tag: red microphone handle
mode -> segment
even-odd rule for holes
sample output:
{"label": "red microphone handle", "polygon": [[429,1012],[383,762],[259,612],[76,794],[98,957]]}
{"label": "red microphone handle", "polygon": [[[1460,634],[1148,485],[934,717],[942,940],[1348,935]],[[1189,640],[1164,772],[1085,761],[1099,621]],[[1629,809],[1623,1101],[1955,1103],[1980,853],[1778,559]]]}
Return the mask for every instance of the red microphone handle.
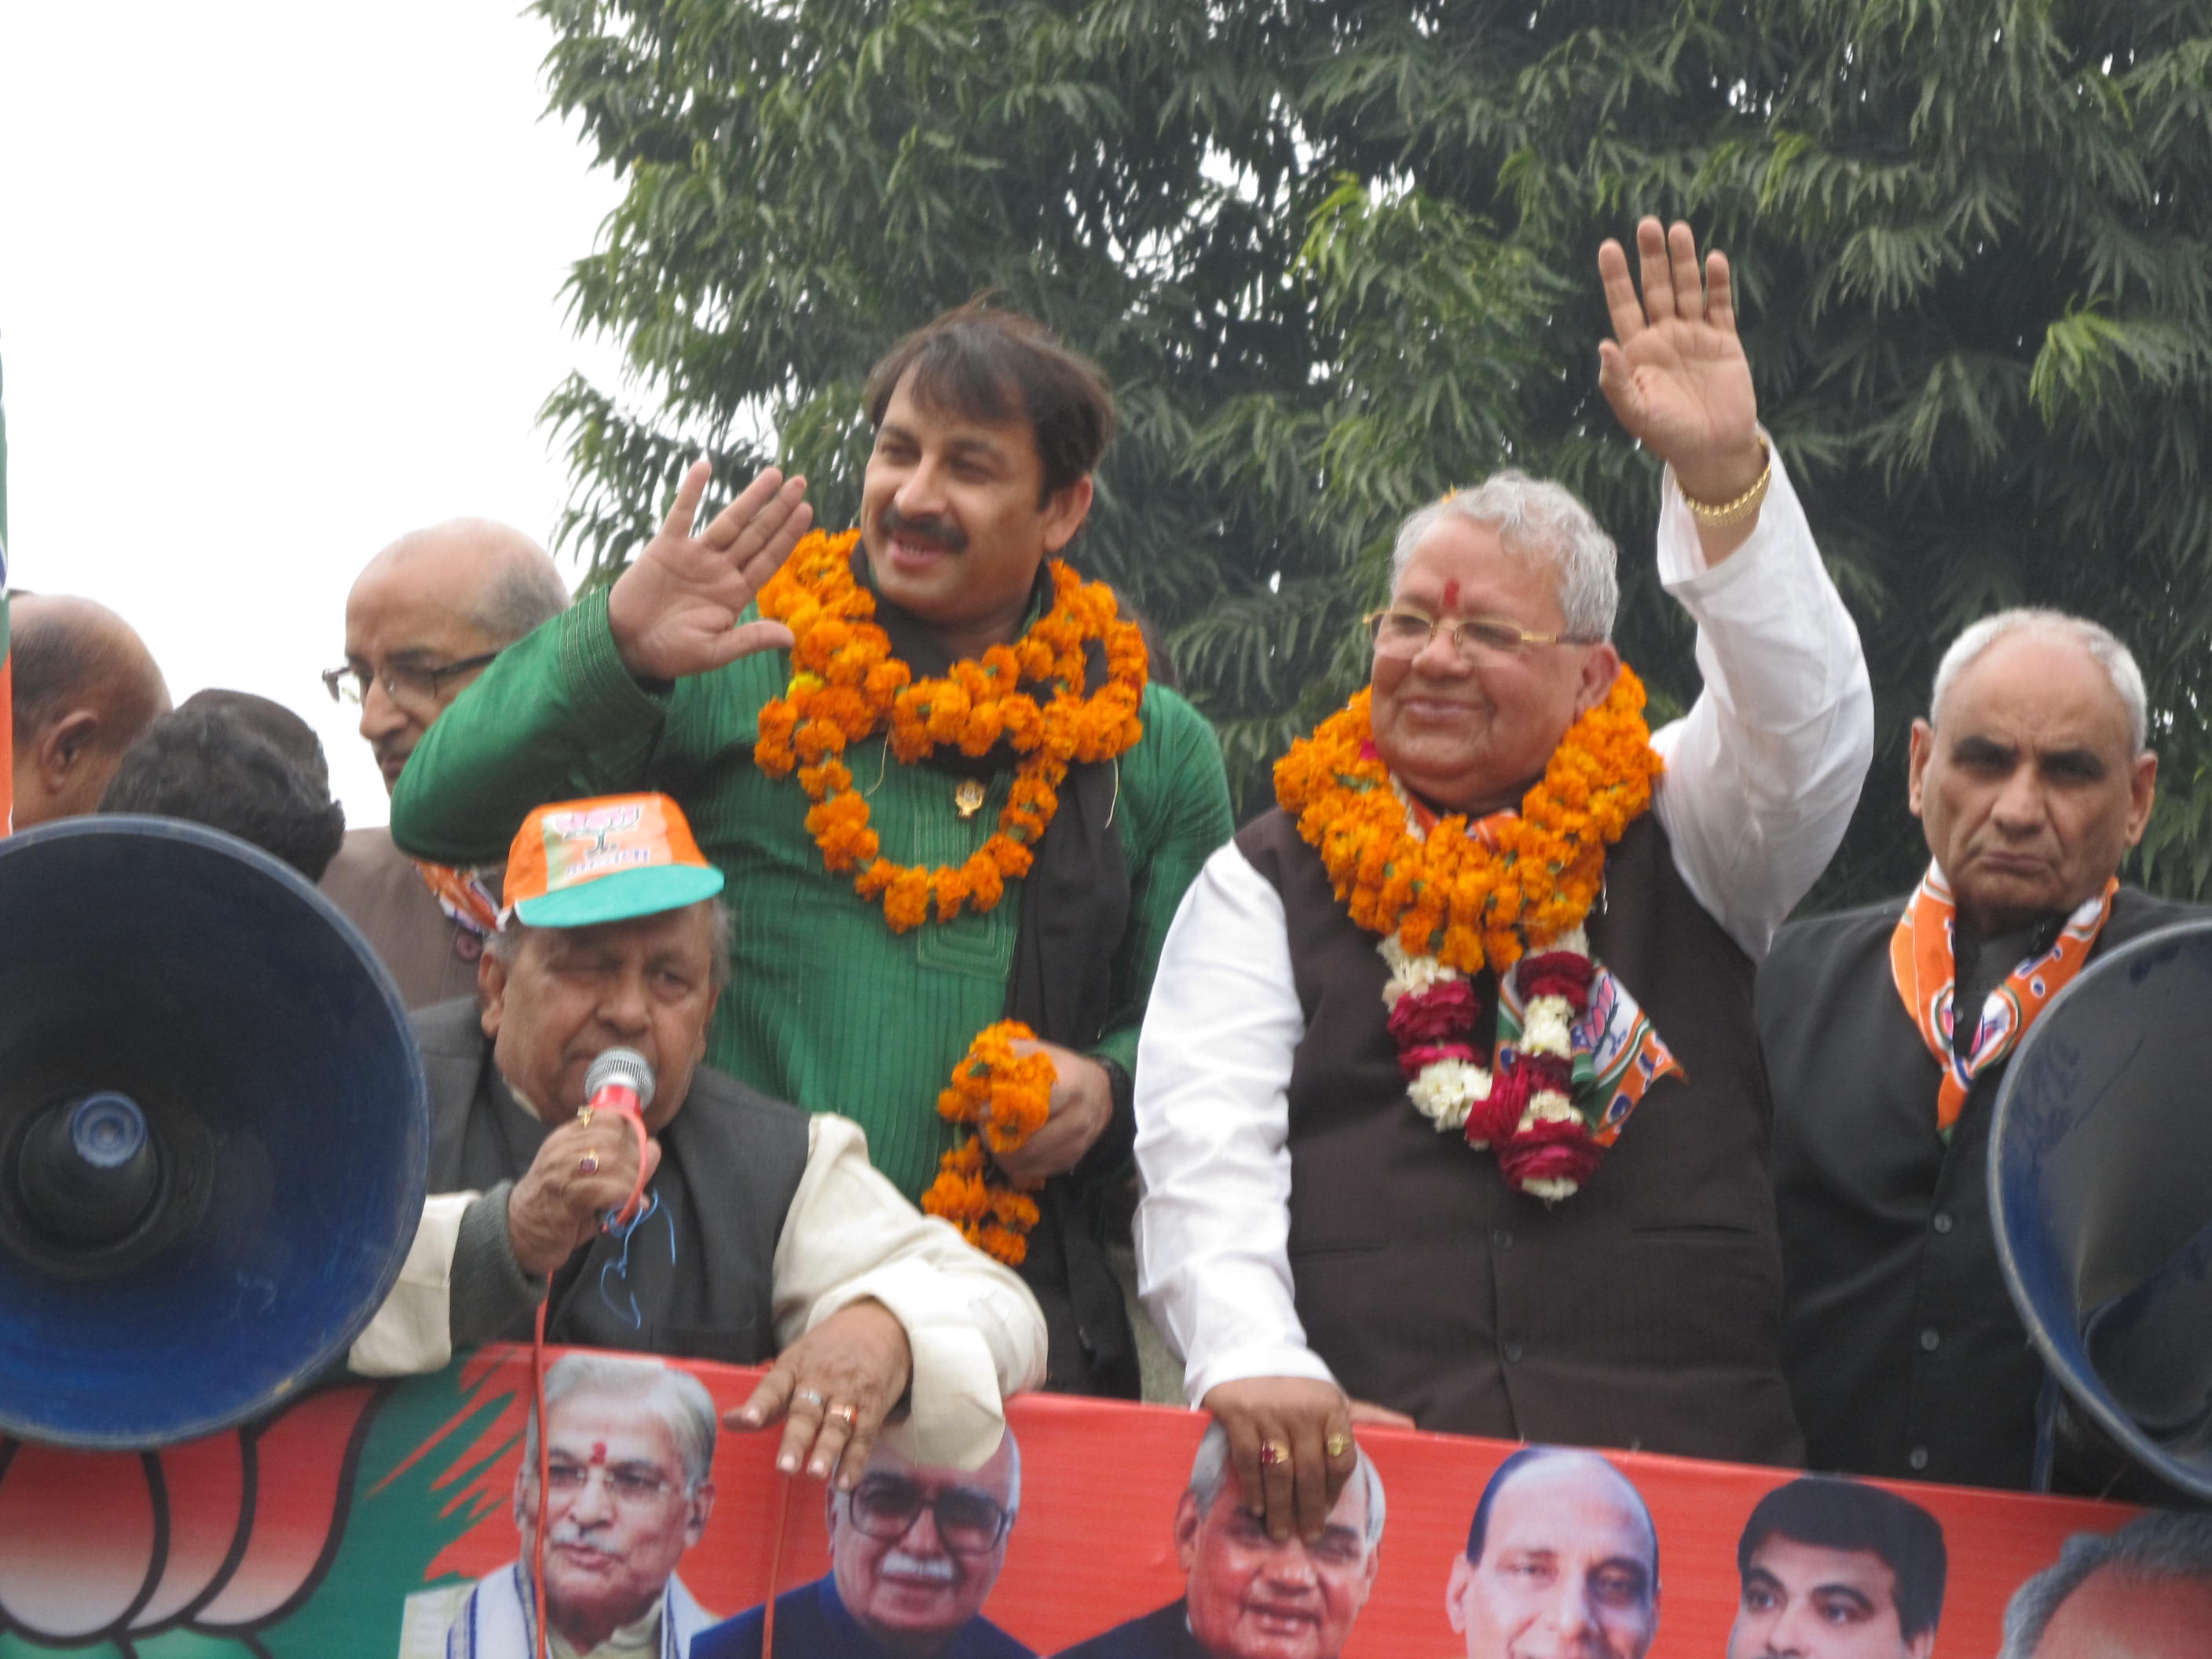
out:
{"label": "red microphone handle", "polygon": [[592,1113],[607,1112],[624,1117],[634,1131],[638,1160],[638,1174],[629,1196],[619,1210],[610,1212],[603,1220],[603,1231],[629,1224],[642,1207],[646,1178],[647,1131],[643,1124],[639,1094],[622,1083],[611,1082],[601,1086],[587,1104]]}

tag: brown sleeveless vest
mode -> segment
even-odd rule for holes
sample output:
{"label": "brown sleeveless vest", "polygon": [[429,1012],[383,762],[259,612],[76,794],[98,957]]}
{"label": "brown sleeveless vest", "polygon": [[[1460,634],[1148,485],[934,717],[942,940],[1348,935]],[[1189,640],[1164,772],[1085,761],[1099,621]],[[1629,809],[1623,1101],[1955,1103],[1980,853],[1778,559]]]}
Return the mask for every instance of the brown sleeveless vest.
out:
{"label": "brown sleeveless vest", "polygon": [[[1553,1206],[1507,1189],[1492,1157],[1433,1128],[1407,1098],[1381,994],[1388,975],[1374,936],[1351,922],[1318,857],[1279,810],[1240,831],[1237,847],[1283,898],[1297,990],[1307,1025],[1289,1081],[1290,1251],[1297,1310],[1310,1343],[1352,1395],[1410,1413],[1427,1430],[1793,1464],[1802,1452],[1780,1364],[1781,1273],[1767,1158],[1771,1107],[1753,1016],[1753,964],[1682,883],[1663,831],[1649,814],[1632,826],[1607,860],[1606,888],[1587,925],[1595,951],[1641,1004],[1687,1074],[1655,1085],[1597,1171],[1576,1195]],[[1484,975],[1479,1044],[1491,1042],[1496,985]]]}

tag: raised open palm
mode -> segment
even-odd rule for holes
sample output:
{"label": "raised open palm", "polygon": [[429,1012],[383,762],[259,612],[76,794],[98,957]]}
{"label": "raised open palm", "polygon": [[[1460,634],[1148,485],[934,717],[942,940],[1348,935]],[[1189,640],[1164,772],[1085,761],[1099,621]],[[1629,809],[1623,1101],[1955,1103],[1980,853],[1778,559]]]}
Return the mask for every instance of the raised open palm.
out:
{"label": "raised open palm", "polygon": [[788,646],[793,636],[781,623],[757,621],[739,625],[739,617],[812,523],[802,477],[787,480],[774,468],[767,469],[695,536],[691,531],[712,471],[702,460],[690,468],[659,531],[614,585],[609,598],[609,623],[617,649],[626,668],[639,678],[672,679],[712,671],[752,653]]}
{"label": "raised open palm", "polygon": [[1754,483],[1762,465],[1756,429],[1756,398],[1745,354],[1737,334],[1728,264],[1723,253],[1711,252],[1700,270],[1693,234],[1684,222],[1663,232],[1656,218],[1645,218],[1637,228],[1641,298],[1620,242],[1609,240],[1600,247],[1599,268],[1616,338],[1601,343],[1600,387],[1628,432],[1674,468],[1683,491],[1695,499],[1717,502],[1730,499]]}

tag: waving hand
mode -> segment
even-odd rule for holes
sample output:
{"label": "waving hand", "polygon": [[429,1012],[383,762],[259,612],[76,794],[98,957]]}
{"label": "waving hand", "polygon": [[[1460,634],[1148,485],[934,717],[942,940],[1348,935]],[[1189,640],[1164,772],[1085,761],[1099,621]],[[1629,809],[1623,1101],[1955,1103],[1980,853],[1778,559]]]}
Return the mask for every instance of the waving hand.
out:
{"label": "waving hand", "polygon": [[1693,234],[1684,222],[1663,233],[1658,219],[1647,217],[1637,228],[1641,298],[1620,243],[1608,239],[1599,250],[1599,268],[1616,338],[1601,343],[1600,386],[1626,431],[1674,468],[1680,488],[1692,499],[1716,504],[1730,501],[1754,483],[1765,464],[1756,431],[1757,403],[1747,362],[1737,334],[1728,262],[1723,253],[1709,252],[1700,270]]}
{"label": "waving hand", "polygon": [[712,470],[703,459],[688,471],[671,510],[658,533],[613,586],[609,599],[609,622],[617,652],[629,672],[641,678],[669,679],[708,672],[756,652],[787,646],[793,637],[781,623],[757,621],[739,626],[738,619],[758,590],[781,565],[812,522],[801,477],[786,481],[777,469],[767,469],[695,536],[691,532]]}

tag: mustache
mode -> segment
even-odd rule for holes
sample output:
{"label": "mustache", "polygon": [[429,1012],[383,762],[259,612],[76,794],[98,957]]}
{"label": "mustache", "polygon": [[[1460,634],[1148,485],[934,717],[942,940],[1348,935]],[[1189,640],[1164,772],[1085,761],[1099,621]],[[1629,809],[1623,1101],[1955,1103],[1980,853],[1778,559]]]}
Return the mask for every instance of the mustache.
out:
{"label": "mustache", "polygon": [[928,544],[955,553],[965,551],[969,539],[959,526],[948,519],[934,515],[912,519],[887,504],[879,516],[879,526],[884,534]]}
{"label": "mustache", "polygon": [[904,1577],[930,1578],[949,1583],[957,1577],[954,1563],[946,1557],[918,1557],[897,1548],[886,1553],[879,1563],[879,1571],[891,1571]]}

